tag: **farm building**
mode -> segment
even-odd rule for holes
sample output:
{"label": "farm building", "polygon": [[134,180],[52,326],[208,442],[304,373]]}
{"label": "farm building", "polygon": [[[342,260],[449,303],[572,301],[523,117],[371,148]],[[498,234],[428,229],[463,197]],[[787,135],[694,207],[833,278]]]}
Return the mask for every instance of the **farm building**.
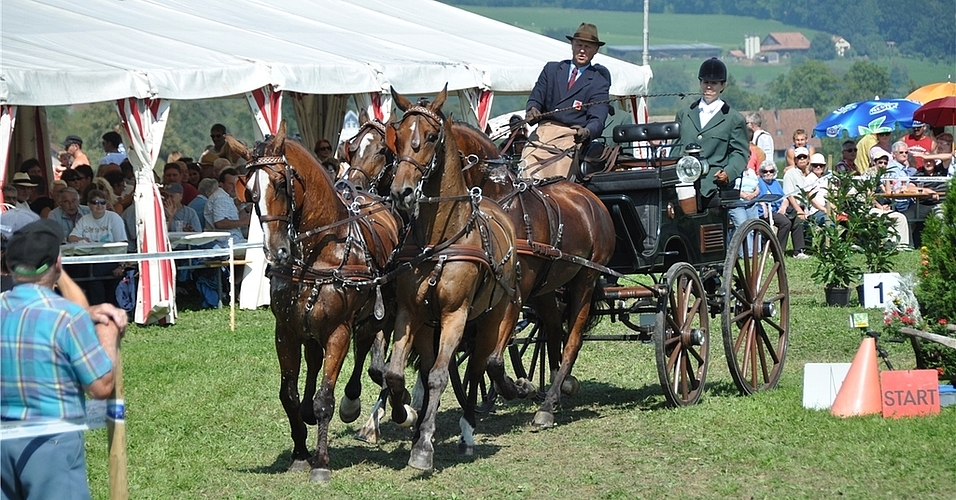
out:
{"label": "farm building", "polygon": [[760,52],[764,53],[773,52],[778,54],[782,57],[787,57],[795,53],[804,53],[809,50],[811,43],[801,32],[777,32],[775,33],[769,33],[763,40],[760,45]]}

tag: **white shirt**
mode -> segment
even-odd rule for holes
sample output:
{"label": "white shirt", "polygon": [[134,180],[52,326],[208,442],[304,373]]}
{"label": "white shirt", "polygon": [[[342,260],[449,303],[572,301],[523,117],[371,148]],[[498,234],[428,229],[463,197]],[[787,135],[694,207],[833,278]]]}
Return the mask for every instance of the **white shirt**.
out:
{"label": "white shirt", "polygon": [[700,112],[700,116],[701,128],[706,127],[707,123],[714,117],[724,104],[723,100],[719,98],[708,105],[703,99],[700,100],[698,108]]}

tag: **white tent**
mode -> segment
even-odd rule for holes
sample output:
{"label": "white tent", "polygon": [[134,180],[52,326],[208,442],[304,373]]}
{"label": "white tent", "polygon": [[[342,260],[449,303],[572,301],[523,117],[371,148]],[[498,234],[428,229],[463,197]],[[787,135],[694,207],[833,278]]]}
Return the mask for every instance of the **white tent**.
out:
{"label": "white tent", "polygon": [[[304,142],[310,144],[320,137],[335,141],[349,94],[368,109],[370,116],[386,117],[390,109],[389,86],[405,94],[434,93],[448,84],[482,125],[489,114],[494,93],[529,93],[545,61],[571,57],[567,44],[430,0],[204,0],[1,0],[0,15],[0,167],[4,172],[13,147],[24,157],[46,157],[42,106],[115,101],[139,179],[136,194],[140,251],[156,251],[168,247],[157,191],[149,174],[156,162],[170,101],[246,95],[263,135],[275,131],[281,118],[279,104],[283,95],[290,95]],[[594,60],[610,68],[612,96],[644,95],[652,72],[648,69],[599,54]],[[170,307],[172,285],[140,282],[140,300],[159,297],[162,304],[140,303],[135,318],[144,323],[163,313],[165,322],[174,320],[176,309]],[[168,281],[171,274],[162,261],[146,263],[148,274]]]}

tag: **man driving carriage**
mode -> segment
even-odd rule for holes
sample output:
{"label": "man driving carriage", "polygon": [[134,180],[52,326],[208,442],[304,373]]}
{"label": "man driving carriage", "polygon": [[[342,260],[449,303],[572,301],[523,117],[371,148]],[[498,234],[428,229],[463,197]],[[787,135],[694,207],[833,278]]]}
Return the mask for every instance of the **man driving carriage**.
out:
{"label": "man driving carriage", "polygon": [[530,137],[528,146],[523,150],[522,163],[526,175],[536,178],[546,178],[556,176],[567,176],[570,169],[575,144],[582,144],[582,151],[589,141],[602,135],[609,110],[610,72],[604,66],[590,63],[600,47],[606,43],[599,40],[596,26],[589,23],[582,23],[573,35],[568,35],[572,49],[572,59],[550,62],[545,65],[529,97],[526,108],[526,120],[530,123],[538,123],[538,128]]}
{"label": "man driving carriage", "polygon": [[721,99],[720,95],[727,86],[727,69],[724,63],[715,57],[701,63],[698,74],[702,97],[688,106],[678,109],[675,120],[680,123],[680,135],[679,144],[673,153],[680,154],[691,142],[701,145],[700,158],[706,159],[710,166],[710,170],[700,181],[702,200],[702,207],[712,206],[718,201],[714,196],[720,188],[731,187],[736,178],[740,177],[746,167],[749,156],[749,145],[746,122],[742,114]]}

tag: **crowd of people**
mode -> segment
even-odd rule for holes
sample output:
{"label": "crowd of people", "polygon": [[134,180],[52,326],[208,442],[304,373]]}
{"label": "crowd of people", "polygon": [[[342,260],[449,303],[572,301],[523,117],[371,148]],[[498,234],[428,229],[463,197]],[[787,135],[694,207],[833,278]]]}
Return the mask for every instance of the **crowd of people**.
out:
{"label": "crowd of people", "polygon": [[[58,225],[63,235],[61,243],[105,243],[126,242],[129,253],[137,251],[136,207],[134,201],[136,177],[118,133],[112,131],[102,135],[104,157],[94,164],[83,150],[83,138],[70,134],[63,143],[64,150],[53,170],[53,180],[48,184],[42,164],[34,158],[24,161],[10,182],[4,188],[4,199],[8,209],[3,215],[4,239],[10,238],[16,228],[37,219],[49,219]],[[177,153],[171,154],[162,168],[163,176],[158,178],[168,232],[227,231],[236,243],[246,241],[251,208],[240,200],[242,167],[221,156],[227,132],[223,125],[217,124],[211,127],[210,138],[214,142],[203,151],[198,162]],[[66,265],[67,271],[80,278],[78,282],[91,304],[116,303],[114,292],[117,283],[130,266],[122,264]],[[11,285],[9,279],[5,279],[5,290]],[[212,244],[226,245],[225,239]]]}

